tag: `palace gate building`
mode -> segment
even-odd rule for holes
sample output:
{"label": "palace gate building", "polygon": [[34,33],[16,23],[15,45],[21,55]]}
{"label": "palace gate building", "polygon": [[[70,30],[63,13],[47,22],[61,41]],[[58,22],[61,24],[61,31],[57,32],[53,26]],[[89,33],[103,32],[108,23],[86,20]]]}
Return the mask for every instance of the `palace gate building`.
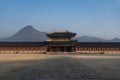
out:
{"label": "palace gate building", "polygon": [[76,44],[77,41],[73,40],[70,39],[72,38],[77,34],[75,33],[74,33],[66,31],[55,31],[45,34],[51,39],[47,39],[46,42],[48,46],[48,50],[46,51],[51,52],[75,52],[75,48]]}
{"label": "palace gate building", "polygon": [[120,53],[120,42],[79,42],[76,40],[72,40],[72,38],[76,36],[76,33],[71,32],[67,31],[53,31],[45,34],[50,38],[48,39],[43,42],[0,42],[0,53],[18,53],[16,54],[21,53],[31,53],[36,54],[34,53],[43,54],[64,54],[69,53],[67,54],[74,53],[72,54],[87,53],[95,53],[95,54],[99,53],[103,54],[104,53]]}

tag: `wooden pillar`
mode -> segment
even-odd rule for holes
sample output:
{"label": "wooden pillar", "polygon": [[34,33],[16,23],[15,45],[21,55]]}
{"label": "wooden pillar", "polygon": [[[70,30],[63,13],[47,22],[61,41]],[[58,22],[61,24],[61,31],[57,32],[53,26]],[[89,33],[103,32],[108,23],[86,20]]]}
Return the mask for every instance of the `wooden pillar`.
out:
{"label": "wooden pillar", "polygon": [[66,46],[64,46],[64,52],[66,52]]}
{"label": "wooden pillar", "polygon": [[74,46],[72,44],[72,52],[74,52]]}
{"label": "wooden pillar", "polygon": [[73,52],[73,45],[71,45],[71,52]]}
{"label": "wooden pillar", "polygon": [[56,46],[57,50],[58,53],[58,46]]}
{"label": "wooden pillar", "polygon": [[75,52],[77,52],[77,47],[75,47]]}
{"label": "wooden pillar", "polygon": [[71,48],[71,52],[74,52],[74,46],[72,44]]}
{"label": "wooden pillar", "polygon": [[51,47],[50,45],[50,50],[49,50],[51,53]]}
{"label": "wooden pillar", "polygon": [[52,52],[53,51],[51,46],[50,48],[50,52]]}

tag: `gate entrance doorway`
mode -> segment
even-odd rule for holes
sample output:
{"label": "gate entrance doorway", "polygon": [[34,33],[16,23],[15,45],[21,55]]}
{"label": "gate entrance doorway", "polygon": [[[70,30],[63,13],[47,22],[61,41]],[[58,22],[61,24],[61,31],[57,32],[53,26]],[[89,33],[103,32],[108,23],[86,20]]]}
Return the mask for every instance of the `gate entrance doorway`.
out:
{"label": "gate entrance doorway", "polygon": [[72,46],[50,46],[48,50],[48,52],[72,52]]}

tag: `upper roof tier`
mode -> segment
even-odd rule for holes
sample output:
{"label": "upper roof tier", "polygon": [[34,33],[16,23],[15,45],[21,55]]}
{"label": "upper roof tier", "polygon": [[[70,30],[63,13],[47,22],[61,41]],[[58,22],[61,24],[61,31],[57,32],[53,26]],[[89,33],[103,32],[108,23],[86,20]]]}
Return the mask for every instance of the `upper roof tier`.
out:
{"label": "upper roof tier", "polygon": [[71,38],[75,36],[76,34],[77,33],[73,33],[68,31],[60,31],[54,30],[56,31],[53,31],[45,34],[49,37],[52,38]]}

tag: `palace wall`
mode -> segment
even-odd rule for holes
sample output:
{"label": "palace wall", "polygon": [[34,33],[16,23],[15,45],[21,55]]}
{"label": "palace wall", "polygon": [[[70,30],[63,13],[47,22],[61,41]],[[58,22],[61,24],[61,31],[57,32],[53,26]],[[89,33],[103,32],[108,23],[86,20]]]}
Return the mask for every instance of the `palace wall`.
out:
{"label": "palace wall", "polygon": [[[52,47],[50,47],[49,45],[44,42],[13,42],[15,43],[11,42],[1,42],[0,45],[0,53],[17,53],[15,54],[20,53],[38,53],[43,54],[44,52],[44,54],[48,52],[54,52],[59,53],[59,52],[64,54],[65,53],[67,52],[68,53],[83,54],[81,53],[90,54],[88,53],[92,54],[93,53],[98,54],[98,53],[102,54],[106,53],[104,54],[113,54],[118,53],[116,54],[120,53],[120,43],[116,43],[110,42],[111,43],[105,42],[107,43],[103,42],[105,43],[101,42],[102,43],[98,42],[92,42],[94,43],[88,42],[90,43],[84,42],[85,43],[81,42],[79,44],[79,42],[77,43],[73,46],[69,45],[69,47],[67,47],[63,45],[62,47],[56,44],[56,46]],[[62,42],[61,44],[63,44]],[[48,49],[48,45],[49,47]]]}
{"label": "palace wall", "polygon": [[[20,53],[46,53],[47,51],[47,47],[45,46],[41,46],[43,47],[0,47],[0,53],[17,53],[15,54]],[[120,48],[97,48],[93,47],[95,48],[92,48],[88,47],[90,48],[84,47],[76,47],[74,51],[76,52],[74,53],[80,54],[84,53],[82,54],[86,53],[84,54],[93,54],[91,53],[95,54],[99,53],[97,54],[105,54],[103,53],[107,54],[109,54],[113,53],[111,54],[120,53]]]}
{"label": "palace wall", "polygon": [[100,48],[94,47],[95,48],[85,47],[76,47],[76,51],[75,49],[76,53],[89,53],[87,54],[92,53],[96,53],[105,54],[103,53],[107,54],[105,53],[109,54],[113,53],[112,54],[116,53],[120,53],[120,48],[109,48],[105,47],[107,48],[100,47],[102,48],[98,47]]}
{"label": "palace wall", "polygon": [[45,53],[47,49],[47,47],[45,46],[41,47],[0,47],[0,53],[17,53],[15,54],[20,53]]}

